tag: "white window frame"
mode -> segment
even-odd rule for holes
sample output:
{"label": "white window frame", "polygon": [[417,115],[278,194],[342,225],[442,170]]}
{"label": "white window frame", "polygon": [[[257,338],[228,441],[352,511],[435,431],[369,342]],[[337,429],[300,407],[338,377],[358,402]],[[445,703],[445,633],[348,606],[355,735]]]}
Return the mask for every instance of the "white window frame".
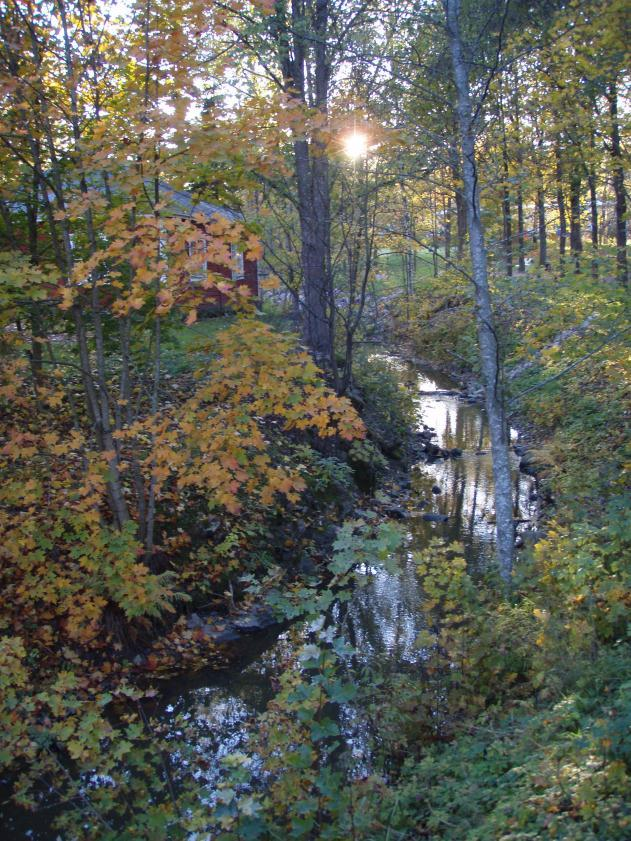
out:
{"label": "white window frame", "polygon": [[236,262],[237,268],[232,270],[231,274],[234,281],[244,280],[245,276],[245,271],[244,256],[243,252],[238,250],[234,244],[231,244],[230,248],[231,254],[231,259]]}

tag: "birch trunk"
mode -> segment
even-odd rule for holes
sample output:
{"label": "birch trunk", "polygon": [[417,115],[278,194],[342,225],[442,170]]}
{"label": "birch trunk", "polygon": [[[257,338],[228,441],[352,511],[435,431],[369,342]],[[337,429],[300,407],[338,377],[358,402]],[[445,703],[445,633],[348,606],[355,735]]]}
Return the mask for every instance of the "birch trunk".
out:
{"label": "birch trunk", "polygon": [[628,283],[627,236],[627,225],[626,221],[627,205],[625,186],[625,176],[618,115],[618,99],[617,86],[615,80],[610,83],[607,93],[610,119],[610,148],[613,167],[613,185],[615,197],[616,251],[617,276],[620,283],[626,287]]}
{"label": "birch trunk", "polygon": [[557,193],[557,203],[559,215],[559,244],[560,266],[561,273],[563,275],[566,250],[567,230],[567,223],[565,201],[563,186],[563,167],[559,145],[558,141],[555,147],[556,169]]}
{"label": "birch trunk", "polygon": [[466,205],[476,309],[480,358],[485,388],[486,406],[492,450],[496,520],[497,554],[501,576],[506,586],[510,586],[515,541],[512,500],[511,470],[506,418],[504,413],[502,387],[500,372],[500,353],[488,280],[487,259],[483,224],[481,219],[479,185],[475,151],[475,139],[468,73],[459,23],[460,0],[444,0],[444,4],[456,92],[460,143],[463,162],[464,199]]}

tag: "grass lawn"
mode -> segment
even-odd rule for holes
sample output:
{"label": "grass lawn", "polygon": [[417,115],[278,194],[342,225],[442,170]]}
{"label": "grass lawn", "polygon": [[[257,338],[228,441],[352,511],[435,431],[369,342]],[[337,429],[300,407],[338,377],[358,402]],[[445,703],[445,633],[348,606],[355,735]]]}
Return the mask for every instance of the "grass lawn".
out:
{"label": "grass lawn", "polygon": [[[385,251],[379,254],[377,262],[377,272],[385,273],[386,277],[380,280],[376,286],[379,293],[387,293],[404,288],[405,282],[404,276],[403,257],[400,252],[390,251]],[[431,251],[419,247],[416,252],[415,283],[417,288],[425,278],[433,278],[433,263]],[[439,269],[443,266],[439,258]]]}
{"label": "grass lawn", "polygon": [[203,346],[209,341],[215,338],[221,331],[234,322],[234,315],[226,315],[209,318],[204,318],[199,320],[192,325],[188,326],[183,324],[177,334],[178,343],[183,350],[189,352],[194,352],[198,347]]}
{"label": "grass lawn", "polygon": [[202,319],[189,326],[179,323],[170,327],[163,343],[163,366],[172,376],[191,370],[199,365],[202,354],[202,350],[208,343],[213,344],[213,340],[219,333],[234,322],[234,315],[228,315]]}

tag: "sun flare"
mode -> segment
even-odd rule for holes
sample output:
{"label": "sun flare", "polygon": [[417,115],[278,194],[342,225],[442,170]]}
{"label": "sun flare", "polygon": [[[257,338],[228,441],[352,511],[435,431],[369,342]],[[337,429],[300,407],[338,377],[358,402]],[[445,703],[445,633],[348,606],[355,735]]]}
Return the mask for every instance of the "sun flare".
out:
{"label": "sun flare", "polygon": [[353,133],[346,136],[343,142],[345,154],[351,159],[356,160],[367,156],[368,149],[368,141],[367,136],[363,133],[354,131]]}

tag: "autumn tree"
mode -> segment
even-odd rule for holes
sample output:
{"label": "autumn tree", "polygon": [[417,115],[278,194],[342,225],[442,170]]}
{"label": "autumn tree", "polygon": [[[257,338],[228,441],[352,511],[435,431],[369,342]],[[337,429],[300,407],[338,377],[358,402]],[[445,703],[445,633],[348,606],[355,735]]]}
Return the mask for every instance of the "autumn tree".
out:
{"label": "autumn tree", "polygon": [[[242,290],[206,266],[233,267],[233,250],[260,255],[258,239],[233,217],[183,214],[173,203],[172,188],[182,184],[191,162],[203,156],[208,170],[215,158],[223,163],[233,145],[231,131],[217,111],[207,107],[199,119],[189,120],[200,56],[185,49],[193,33],[214,31],[220,11],[196,4],[173,7],[139,3],[130,10],[130,19],[113,25],[91,4],[59,2],[33,7],[11,2],[4,10],[0,59],[4,120],[0,140],[12,168],[2,189],[31,190],[4,204],[4,236],[12,250],[2,254],[3,297],[7,304],[5,325],[27,312],[31,321],[31,374],[25,365],[20,336],[9,335],[3,375],[3,457],[14,478],[4,489],[5,518],[3,522],[7,568],[10,572],[21,545],[33,553],[32,581],[45,573],[39,557],[72,558],[82,542],[92,547],[76,569],[77,588],[86,585],[85,599],[72,601],[96,622],[109,599],[131,617],[159,613],[168,600],[168,579],[149,575],[156,550],[169,547],[166,525],[179,496],[190,497],[205,510],[214,506],[236,512],[240,492],[261,493],[264,506],[279,496],[289,500],[303,486],[298,475],[278,467],[265,452],[268,442],[252,417],[291,411],[291,423],[301,429],[301,419],[323,435],[334,432],[348,411],[348,435],[362,434],[355,413],[323,388],[315,368],[284,340],[276,339],[244,316],[252,307]],[[194,323],[199,303],[216,290],[231,296],[235,310],[245,313],[232,332],[243,338],[226,347],[220,363],[229,372],[233,351],[246,369],[248,360],[236,349],[254,339],[268,364],[258,366],[255,381],[242,376],[242,390],[215,395],[202,373],[189,403],[171,392],[163,369],[163,333],[181,322]],[[112,573],[127,591],[107,590],[109,545],[119,546],[120,564]],[[32,532],[48,533],[40,518],[58,519],[52,542],[33,543]],[[40,306],[46,306],[48,333],[33,319]],[[265,405],[254,394],[267,381]],[[96,592],[101,594],[90,611],[86,607]]]}

